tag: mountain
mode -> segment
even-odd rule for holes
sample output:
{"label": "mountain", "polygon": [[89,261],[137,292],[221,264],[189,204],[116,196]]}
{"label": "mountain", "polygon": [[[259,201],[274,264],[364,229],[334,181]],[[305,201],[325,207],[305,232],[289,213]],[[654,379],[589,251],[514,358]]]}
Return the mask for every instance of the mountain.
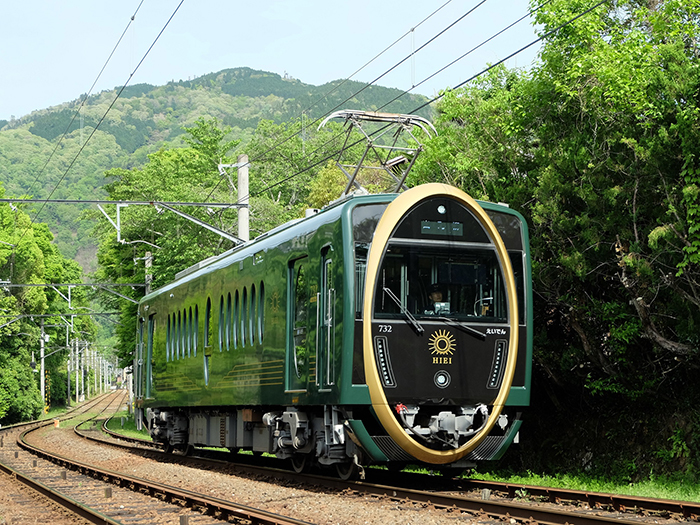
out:
{"label": "mountain", "polygon": [[[318,87],[274,73],[236,67],[185,81],[174,81],[162,86],[138,84],[124,88],[117,99],[120,87],[89,96],[77,117],[76,112],[84,97],[56,106],[35,112],[14,121],[0,121],[0,178],[8,196],[60,199],[100,199],[105,195],[101,188],[105,182],[104,173],[108,169],[141,167],[147,160],[147,155],[166,145],[180,146],[184,127],[191,126],[197,119],[214,117],[232,128],[232,138],[241,139],[243,146],[249,141],[261,119],[278,123],[301,119],[311,123],[333,109],[376,110],[395,113],[413,113],[428,101],[421,95],[406,94],[397,89],[366,85],[360,82],[337,80]],[[94,246],[89,237],[90,223],[78,218],[87,205],[50,204],[43,206],[26,204],[25,208],[36,220],[48,223],[63,254],[77,260],[87,269],[94,268]],[[111,108],[86,146],[80,150],[111,104]],[[416,113],[426,117],[431,117],[431,108],[427,105]]]}

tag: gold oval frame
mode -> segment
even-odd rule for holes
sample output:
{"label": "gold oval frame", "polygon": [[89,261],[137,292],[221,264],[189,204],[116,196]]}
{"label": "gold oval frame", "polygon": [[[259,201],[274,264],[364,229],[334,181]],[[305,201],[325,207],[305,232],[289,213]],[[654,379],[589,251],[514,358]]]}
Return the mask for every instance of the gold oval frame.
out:
{"label": "gold oval frame", "polygon": [[[405,451],[420,461],[435,464],[445,464],[457,461],[476,448],[490,432],[498,419],[509,393],[515,371],[519,336],[519,325],[515,279],[507,250],[494,224],[480,205],[466,193],[449,185],[437,183],[430,183],[407,190],[390,203],[378,223],[368,255],[363,315],[363,357],[366,379],[374,411],[391,438]],[[509,356],[500,390],[492,406],[491,412],[484,428],[460,448],[452,450],[433,450],[412,439],[393,414],[387,401],[376,364],[372,339],[372,315],[379,265],[390,237],[396,225],[412,207],[421,201],[434,196],[445,196],[455,198],[471,211],[487,232],[494,243],[499,261],[503,270],[506,287],[510,326],[509,347]]]}

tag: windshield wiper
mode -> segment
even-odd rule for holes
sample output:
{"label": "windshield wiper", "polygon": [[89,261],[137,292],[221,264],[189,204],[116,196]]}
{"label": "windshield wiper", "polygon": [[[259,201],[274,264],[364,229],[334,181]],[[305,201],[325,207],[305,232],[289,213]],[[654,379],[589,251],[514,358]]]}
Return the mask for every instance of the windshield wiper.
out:
{"label": "windshield wiper", "polygon": [[459,328],[469,334],[473,336],[482,341],[486,341],[486,335],[483,333],[475,329],[456,320],[447,317],[441,316],[435,317],[435,319],[441,320]]}
{"label": "windshield wiper", "polygon": [[383,287],[383,291],[400,307],[401,313],[405,316],[407,321],[412,325],[416,332],[420,334],[424,332],[424,329],[420,323],[416,319],[407,309],[393,292],[392,290],[386,287]]}

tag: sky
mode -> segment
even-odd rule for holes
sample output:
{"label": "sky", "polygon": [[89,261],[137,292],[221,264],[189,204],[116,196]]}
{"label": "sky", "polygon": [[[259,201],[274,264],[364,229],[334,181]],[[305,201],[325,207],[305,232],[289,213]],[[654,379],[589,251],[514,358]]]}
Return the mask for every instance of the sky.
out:
{"label": "sky", "polygon": [[[423,80],[528,13],[528,0],[385,0],[381,1],[275,0],[244,2],[229,0],[184,0],[144,60],[145,55],[182,0],[24,0],[20,2],[3,2],[0,12],[0,120],[19,118],[31,112],[73,100],[90,90],[123,33],[123,38],[91,93],[129,84],[147,83],[159,86],[173,80],[186,80],[228,68],[248,67],[289,76],[317,86],[343,77],[408,90],[431,97],[447,87],[452,87],[537,39],[531,22],[528,18],[434,77]],[[539,44],[535,44],[506,63],[511,67],[529,67],[536,58]],[[471,10],[469,14],[422,49],[423,45]]]}

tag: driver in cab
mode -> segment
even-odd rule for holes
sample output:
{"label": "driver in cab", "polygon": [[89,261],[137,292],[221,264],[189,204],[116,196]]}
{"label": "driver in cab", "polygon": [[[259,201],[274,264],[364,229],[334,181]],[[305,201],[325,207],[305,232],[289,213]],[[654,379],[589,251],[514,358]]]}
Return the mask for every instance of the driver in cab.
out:
{"label": "driver in cab", "polygon": [[449,312],[449,303],[443,302],[443,292],[438,284],[431,284],[428,297],[430,301],[430,305],[426,309],[424,313],[428,315],[442,315]]}

